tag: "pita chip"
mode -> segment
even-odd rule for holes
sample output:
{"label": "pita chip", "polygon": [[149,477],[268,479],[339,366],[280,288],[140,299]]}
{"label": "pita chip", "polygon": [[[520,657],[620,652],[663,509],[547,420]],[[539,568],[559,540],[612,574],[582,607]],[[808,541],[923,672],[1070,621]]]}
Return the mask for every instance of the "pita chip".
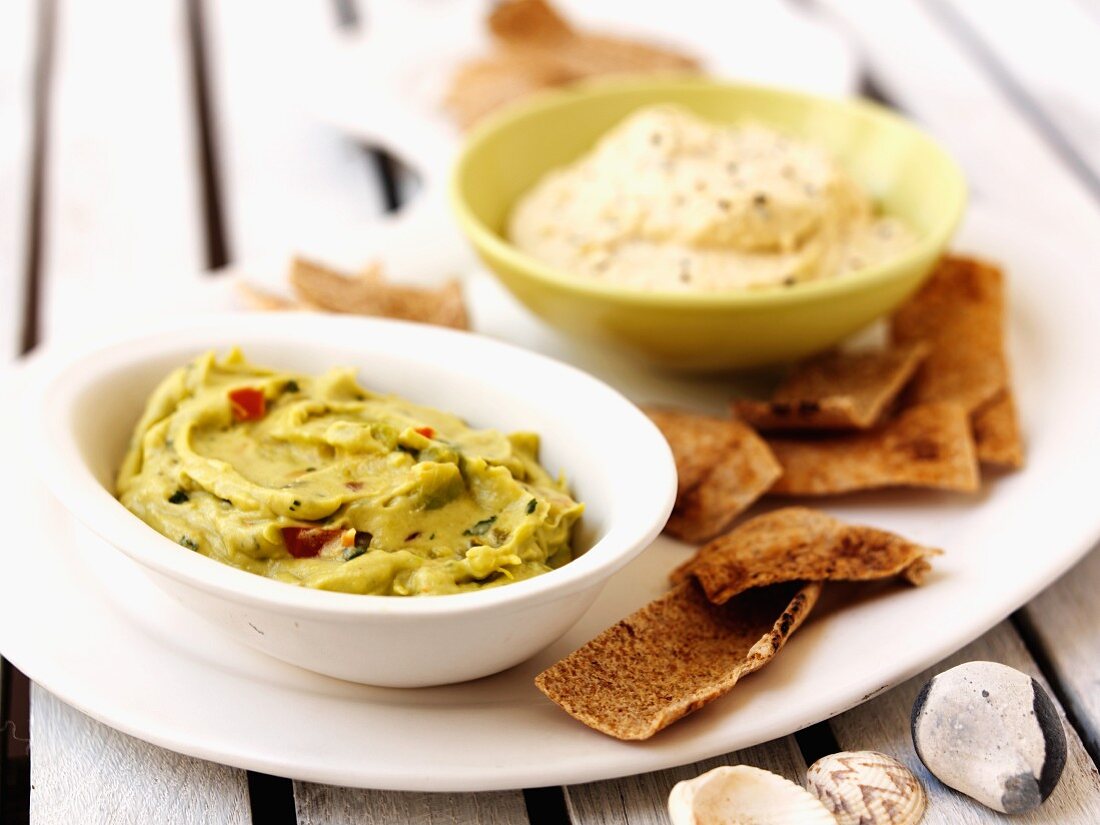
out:
{"label": "pita chip", "polygon": [[908,389],[907,400],[913,404],[946,401],[958,402],[969,412],[974,412],[1009,385],[1003,337],[1005,304],[1002,272],[992,264],[975,259],[946,256],[918,292],[897,311],[891,322],[892,339],[899,344],[926,343],[931,349]]}
{"label": "pita chip", "polygon": [[779,585],[750,591],[719,606],[710,602],[695,581],[686,581],[604,632],[535,677],[536,687],[579,721],[610,736],[625,740],[645,740],[670,724],[729,692],[741,678],[770,662],[811,611],[821,591],[821,583]]}
{"label": "pita chip", "polygon": [[291,264],[290,282],[300,301],[311,308],[340,313],[382,317],[419,322],[460,329],[468,329],[468,319],[460,285],[453,280],[436,289],[391,284],[381,274],[379,266],[373,265],[358,275],[350,276],[308,260],[296,257]]}
{"label": "pita chip", "polygon": [[930,568],[929,559],[942,551],[919,545],[890,532],[870,527],[847,524],[822,512],[802,507],[788,507],[755,517],[701,548],[695,557],[673,572],[673,581],[681,581],[689,577],[697,579],[711,602],[722,604],[749,589],[793,581],[866,581],[899,576],[918,586]]}
{"label": "pita chip", "polygon": [[468,128],[495,109],[544,89],[564,85],[576,79],[575,75],[555,62],[517,53],[503,53],[466,62],[457,69],[442,103],[462,129]]}
{"label": "pita chip", "polygon": [[1010,389],[1006,388],[989,402],[974,412],[972,416],[972,422],[978,459],[983,463],[1006,468],[1021,468],[1024,463],[1024,448],[1014,398]]}
{"label": "pita chip", "polygon": [[759,430],[835,429],[866,429],[877,423],[917,369],[930,349],[925,343],[917,342],[878,350],[846,353],[834,352],[813,358],[799,365],[777,389],[769,401],[741,399],[733,401],[733,410],[741,418]]}
{"label": "pita chip", "polygon": [[583,32],[574,27],[545,0],[506,0],[495,6],[488,18],[488,28],[495,49],[489,55],[462,64],[455,73],[443,104],[463,128],[467,128],[491,111],[542,89],[563,86],[586,78],[607,75],[634,75],[697,72],[699,67],[695,58],[672,49],[629,39]]}
{"label": "pita chip", "polygon": [[673,512],[665,529],[670,534],[689,542],[701,542],[721,532],[742,512],[763,494],[779,476],[780,468],[767,445],[751,428],[739,421],[670,410],[646,408],[646,412],[662,432],[670,444],[678,471],[678,494]]}
{"label": "pita chip", "polygon": [[575,32],[566,20],[545,0],[505,0],[496,4],[491,11],[488,18],[488,26],[491,36],[503,44],[518,45],[533,43],[538,44],[547,44],[573,37]]}
{"label": "pita chip", "polygon": [[979,486],[979,473],[968,413],[960,404],[943,402],[924,404],[906,409],[896,418],[872,430],[822,439],[769,439],[768,443],[784,472],[768,492],[773,494],[817,496],[888,487],[924,487],[965,492],[975,492]]}

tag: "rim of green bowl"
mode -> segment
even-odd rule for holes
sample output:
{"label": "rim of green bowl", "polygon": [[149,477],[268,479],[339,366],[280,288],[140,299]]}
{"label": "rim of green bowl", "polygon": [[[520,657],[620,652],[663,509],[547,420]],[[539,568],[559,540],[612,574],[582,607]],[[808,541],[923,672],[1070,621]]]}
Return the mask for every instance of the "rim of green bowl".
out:
{"label": "rim of green bowl", "polygon": [[[489,116],[470,133],[453,166],[449,184],[449,200],[460,224],[476,247],[498,258],[513,269],[551,286],[602,298],[637,304],[708,308],[791,304],[827,297],[837,297],[891,281],[922,258],[943,252],[962,218],[968,199],[968,188],[960,166],[940,143],[903,117],[875,103],[861,99],[830,97],[760,84],[693,78],[676,77],[660,79],[632,80],[599,79],[583,81],[566,88],[546,91]],[[747,290],[728,290],[709,292],[684,292],[664,290],[643,290],[598,282],[547,264],[523,252],[488,227],[468,208],[461,182],[470,159],[487,139],[514,123],[554,108],[561,108],[588,97],[652,90],[671,93],[708,88],[766,94],[815,105],[823,104],[849,110],[853,115],[891,121],[914,135],[938,156],[956,185],[944,193],[945,205],[941,219],[910,250],[884,262],[833,278]]]}

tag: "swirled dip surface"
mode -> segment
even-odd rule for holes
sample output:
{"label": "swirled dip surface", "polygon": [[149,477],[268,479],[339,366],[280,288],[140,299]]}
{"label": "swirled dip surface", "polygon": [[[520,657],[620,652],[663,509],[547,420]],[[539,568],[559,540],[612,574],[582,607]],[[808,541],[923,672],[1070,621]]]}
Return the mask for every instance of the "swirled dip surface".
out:
{"label": "swirled dip surface", "polygon": [[243,570],[303,586],[365,594],[400,595],[443,594],[495,586],[545,573],[571,560],[571,530],[584,508],[538,462],[539,438],[534,434],[472,429],[458,417],[392,396],[375,394],[359,386],[351,369],[335,369],[316,377],[254,366],[236,350],[220,361],[211,352],[172,372],[151,395],[117,479],[118,498],[126,507],[158,531],[186,548]]}
{"label": "swirled dip surface", "polygon": [[772,286],[839,276],[895,256],[913,243],[913,234],[896,219],[877,216],[870,198],[824,148],[756,124],[722,125],[703,120],[676,106],[659,106],[640,110],[605,135],[590,153],[567,167],[550,172],[518,203],[510,219],[509,236],[518,248],[551,265],[595,280],[645,290],[712,291]]}

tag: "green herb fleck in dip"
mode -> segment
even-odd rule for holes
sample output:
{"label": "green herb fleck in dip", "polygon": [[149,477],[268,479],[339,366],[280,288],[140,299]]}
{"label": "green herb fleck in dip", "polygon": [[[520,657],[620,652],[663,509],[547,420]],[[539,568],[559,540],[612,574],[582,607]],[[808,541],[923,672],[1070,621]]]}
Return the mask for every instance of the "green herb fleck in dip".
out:
{"label": "green herb fleck in dip", "polygon": [[116,483],[120,501],[150,526],[184,547],[240,569],[297,585],[362,594],[431,595],[483,589],[543,574],[572,560],[571,531],[583,511],[561,479],[554,479],[538,461],[539,438],[536,434],[473,429],[454,415],[362,389],[351,369],[334,369],[316,378],[254,366],[236,349],[220,361],[211,352],[172,372],[155,390],[138,425]]}

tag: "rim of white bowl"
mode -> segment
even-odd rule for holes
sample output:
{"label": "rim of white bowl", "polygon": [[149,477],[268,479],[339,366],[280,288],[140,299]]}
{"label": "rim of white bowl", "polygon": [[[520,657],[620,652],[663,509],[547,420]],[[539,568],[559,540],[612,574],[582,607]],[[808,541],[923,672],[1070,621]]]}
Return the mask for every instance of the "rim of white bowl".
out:
{"label": "rim of white bowl", "polygon": [[[667,442],[647,416],[617,390],[577,368],[551,358],[487,336],[395,320],[296,312],[263,314],[221,313],[192,317],[179,323],[160,321],[132,325],[124,331],[49,347],[28,359],[28,386],[22,403],[23,423],[31,437],[38,475],[69,512],[93,532],[141,565],[233,601],[329,618],[412,618],[476,612],[563,598],[607,578],[646,548],[659,535],[672,509],[676,493],[676,469]],[[596,399],[622,407],[616,438],[628,437],[647,470],[646,481],[615,493],[616,498],[630,499],[635,520],[618,513],[604,534],[580,556],[560,568],[533,578],[486,590],[412,598],[354,594],[299,587],[241,570],[198,554],[181,552],[179,546],[127,511],[95,477],[82,458],[73,434],[65,425],[66,409],[49,409],[46,404],[59,394],[71,403],[88,383],[58,387],[63,378],[104,358],[114,367],[138,363],[184,345],[188,337],[221,336],[219,343],[195,344],[193,348],[224,348],[227,329],[233,337],[274,342],[285,335],[284,344],[309,329],[329,335],[340,326],[384,334],[399,339],[409,336],[435,341],[453,351],[480,350],[522,360],[555,374]]]}

